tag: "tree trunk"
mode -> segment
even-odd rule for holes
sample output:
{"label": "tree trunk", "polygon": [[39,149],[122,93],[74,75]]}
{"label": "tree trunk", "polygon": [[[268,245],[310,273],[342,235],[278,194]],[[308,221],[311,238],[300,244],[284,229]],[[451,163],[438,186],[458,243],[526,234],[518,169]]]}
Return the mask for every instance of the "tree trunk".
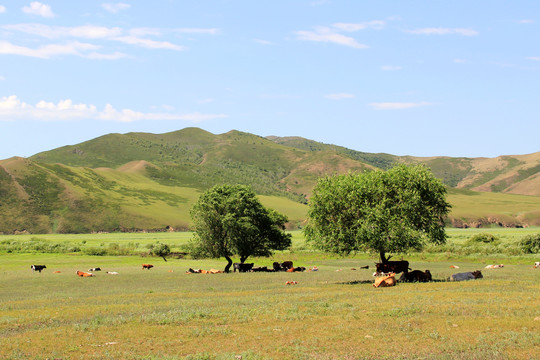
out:
{"label": "tree trunk", "polygon": [[240,258],[240,262],[243,264],[248,257],[249,257],[249,255],[247,256],[241,256]]}
{"label": "tree trunk", "polygon": [[165,256],[162,256],[162,257],[165,261],[166,262],[167,262],[167,258],[166,260]]}
{"label": "tree trunk", "polygon": [[224,270],[225,273],[229,273],[230,271],[230,267],[231,267],[233,263],[231,258],[229,256],[225,256],[225,257],[228,262]]}
{"label": "tree trunk", "polygon": [[386,263],[388,262],[388,258],[386,258],[385,253],[385,251],[380,251],[380,258],[382,263]]}

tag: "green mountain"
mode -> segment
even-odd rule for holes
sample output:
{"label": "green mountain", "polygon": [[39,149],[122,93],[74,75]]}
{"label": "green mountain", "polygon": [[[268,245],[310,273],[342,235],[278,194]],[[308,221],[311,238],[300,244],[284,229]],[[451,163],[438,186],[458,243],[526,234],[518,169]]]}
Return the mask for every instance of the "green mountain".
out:
{"label": "green mountain", "polygon": [[189,210],[202,191],[216,184],[227,183],[249,184],[259,194],[264,204],[288,215],[291,229],[302,226],[307,210],[306,203],[318,178],[328,174],[386,169],[397,163],[425,162],[450,188],[449,200],[454,206],[449,222],[457,226],[477,226],[491,224],[506,226],[540,225],[540,210],[539,175],[540,153],[520,156],[507,156],[493,159],[455,158],[436,157],[432,158],[401,157],[388,154],[370,154],[296,137],[283,138],[271,137],[266,138],[237,131],[215,135],[196,127],[163,134],[138,133],[110,134],[72,146],[66,146],[37,154],[29,158],[13,158],[0,161],[0,233],[28,232],[33,233],[73,233],[99,231],[163,231],[167,229],[190,229]]}

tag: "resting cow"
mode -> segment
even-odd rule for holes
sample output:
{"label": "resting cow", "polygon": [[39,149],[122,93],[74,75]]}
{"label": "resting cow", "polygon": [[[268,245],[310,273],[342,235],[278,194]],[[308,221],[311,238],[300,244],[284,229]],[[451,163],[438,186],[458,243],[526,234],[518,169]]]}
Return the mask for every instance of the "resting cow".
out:
{"label": "resting cow", "polygon": [[150,269],[154,267],[153,265],[149,264],[142,264],[142,268],[143,270],[146,269]]}
{"label": "resting cow", "polygon": [[483,277],[480,271],[476,270],[477,271],[453,274],[449,279],[451,281],[458,281],[473,280],[478,279]]}
{"label": "resting cow", "polygon": [[487,269],[497,269],[502,268],[505,266],[502,264],[497,264],[493,265],[488,265],[484,268]]}
{"label": "resting cow", "polygon": [[408,272],[404,272],[400,278],[401,283],[402,282],[428,282],[432,280],[432,276],[429,270],[426,270],[425,272],[418,270],[413,270],[415,271]]}
{"label": "resting cow", "polygon": [[32,272],[37,271],[41,273],[42,270],[46,268],[46,266],[44,265],[31,265]]}
{"label": "resting cow", "polygon": [[402,272],[406,272],[410,269],[409,266],[409,262],[407,261],[388,261],[384,263],[376,263],[376,272],[381,273],[381,272],[385,273],[390,272],[398,273]]}
{"label": "resting cow", "polygon": [[91,277],[95,276],[91,273],[80,271],[78,271],[76,272],[78,276],[83,277]]}
{"label": "resting cow", "polygon": [[386,287],[395,286],[396,284],[395,274],[393,273],[392,273],[387,276],[385,276],[377,277],[373,285],[375,287]]}
{"label": "resting cow", "polygon": [[237,269],[240,272],[247,272],[251,270],[253,268],[254,264],[255,263],[234,263],[233,265],[234,271],[235,273]]}
{"label": "resting cow", "polygon": [[535,262],[534,268],[539,268],[540,266],[540,262]]}
{"label": "resting cow", "polygon": [[290,269],[294,268],[293,263],[292,261],[286,261],[282,263],[274,262],[273,265],[274,271],[287,271]]}
{"label": "resting cow", "polygon": [[92,268],[87,271],[91,272],[96,271],[101,271],[101,268],[97,267],[96,268]]}
{"label": "resting cow", "polygon": [[118,275],[119,273],[114,271],[110,272],[112,271],[108,271],[107,274],[112,275]]}

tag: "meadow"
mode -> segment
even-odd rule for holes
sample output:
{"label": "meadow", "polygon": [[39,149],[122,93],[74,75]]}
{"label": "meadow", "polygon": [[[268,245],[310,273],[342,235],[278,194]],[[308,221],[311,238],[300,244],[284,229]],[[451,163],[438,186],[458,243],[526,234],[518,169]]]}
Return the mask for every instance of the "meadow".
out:
{"label": "meadow", "polygon": [[[515,242],[526,234],[539,233],[540,229],[494,229],[449,229],[449,243],[443,247],[403,256],[414,269],[430,269],[435,281],[428,283],[400,283],[394,288],[374,288],[372,273],[376,257],[368,254],[358,254],[342,257],[313,250],[305,242],[301,232],[293,232],[293,244],[290,250],[276,253],[272,258],[247,259],[261,266],[271,266],[273,261],[293,260],[296,266],[318,267],[320,271],[299,273],[273,273],[185,274],[188,268],[223,269],[224,259],[199,260],[171,257],[167,260],[146,255],[149,244],[160,242],[169,244],[174,251],[181,252],[191,237],[191,233],[158,233],[0,236],[0,244],[34,241],[80,247],[78,252],[5,251],[0,245],[0,359],[431,359],[539,359],[540,350],[540,269],[531,268],[540,255],[527,255],[515,251]],[[458,283],[445,281],[452,273],[482,269],[483,279]],[[494,234],[498,239],[496,244],[466,246],[470,236],[484,232]],[[129,255],[88,256],[85,248],[129,249]],[[74,272],[99,266],[104,270],[92,278],[78,278]],[[47,264],[43,273],[31,273],[30,264]],[[504,262],[504,269],[486,270],[484,265]],[[151,263],[156,266],[150,270],[141,270],[141,263]],[[117,271],[120,275],[107,275],[105,271]],[[293,279],[298,285],[284,285]],[[370,269],[359,269],[368,264]]]}

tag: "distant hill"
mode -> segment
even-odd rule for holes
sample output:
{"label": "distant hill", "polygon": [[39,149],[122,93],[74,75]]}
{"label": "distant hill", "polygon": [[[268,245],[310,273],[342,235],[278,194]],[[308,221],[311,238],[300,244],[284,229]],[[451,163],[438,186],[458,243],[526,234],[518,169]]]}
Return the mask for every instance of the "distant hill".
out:
{"label": "distant hill", "polygon": [[237,183],[251,185],[265,204],[289,215],[291,228],[302,227],[307,211],[306,203],[318,178],[329,174],[386,169],[397,163],[426,163],[450,188],[449,198],[454,207],[448,222],[456,226],[477,226],[491,224],[506,226],[540,225],[540,153],[496,158],[452,158],[444,157],[420,158],[360,152],[334,145],[329,145],[298,137],[263,137],[237,131],[216,135],[196,127],[163,134],[135,133],[106,135],[75,145],[61,147],[26,158],[17,157],[0,161],[0,234],[17,232],[46,233],[52,232],[71,233],[99,231],[163,231],[168,228],[188,229],[190,225],[189,210],[202,191],[216,184]]}

